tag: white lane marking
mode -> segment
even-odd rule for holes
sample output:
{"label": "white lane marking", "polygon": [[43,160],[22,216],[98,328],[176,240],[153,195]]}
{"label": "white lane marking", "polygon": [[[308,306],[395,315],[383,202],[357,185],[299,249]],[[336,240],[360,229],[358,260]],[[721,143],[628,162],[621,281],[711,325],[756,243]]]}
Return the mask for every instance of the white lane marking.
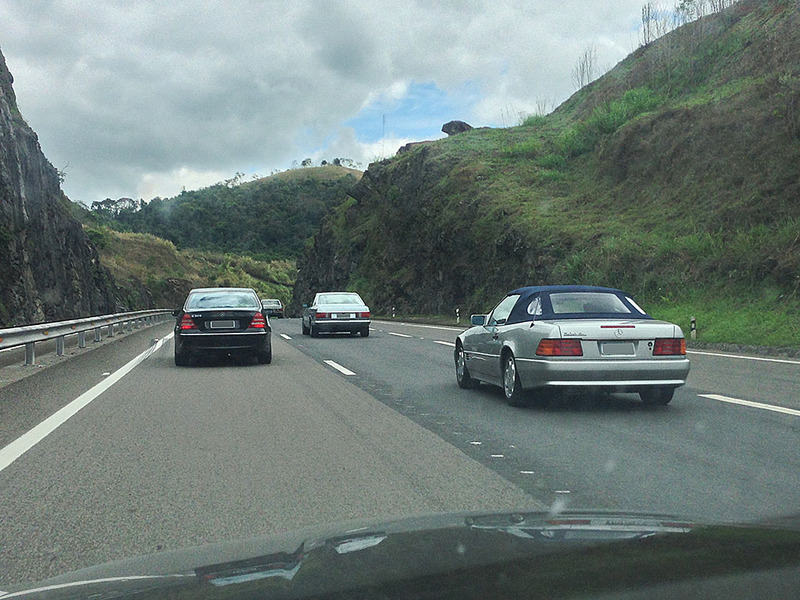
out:
{"label": "white lane marking", "polygon": [[451,347],[455,348],[455,343],[448,342],[444,341],[434,341],[434,343]]}
{"label": "white lane marking", "polygon": [[381,322],[387,324],[400,325],[408,327],[415,327],[431,329],[435,329],[449,331],[464,331],[470,327],[446,326],[438,326],[421,324],[401,322]]}
{"label": "white lane marking", "polygon": [[6,468],[94,400],[161,347],[165,342],[173,337],[174,333],[170,333],[136,357],[74,400],[21,436],[0,450],[0,472]]}
{"label": "white lane marking", "polygon": [[519,472],[521,473],[520,474],[532,475],[536,473],[535,472],[531,470],[523,470]]}
{"label": "white lane marking", "polygon": [[728,358],[732,358],[756,361],[800,365],[800,361],[794,360],[747,356],[741,355],[721,353],[709,352],[693,350],[687,350],[687,354],[694,354]]}
{"label": "white lane marking", "polygon": [[280,337],[281,337],[286,340],[290,340],[292,339],[289,335],[282,333],[281,332]]}
{"label": "white lane marking", "polygon": [[504,458],[504,455],[502,454],[491,454],[491,457],[494,458]]}
{"label": "white lane marking", "polygon": [[352,376],[356,374],[345,367],[331,360],[324,360],[324,362],[344,375]]}
{"label": "white lane marking", "polygon": [[756,408],[796,416],[800,416],[800,410],[791,409],[779,406],[764,404],[740,399],[714,394],[699,394],[698,396],[709,399]]}
{"label": "white lane marking", "polygon": [[388,335],[390,335],[403,338],[412,338],[412,336],[405,334],[398,333],[394,332],[388,332]]}

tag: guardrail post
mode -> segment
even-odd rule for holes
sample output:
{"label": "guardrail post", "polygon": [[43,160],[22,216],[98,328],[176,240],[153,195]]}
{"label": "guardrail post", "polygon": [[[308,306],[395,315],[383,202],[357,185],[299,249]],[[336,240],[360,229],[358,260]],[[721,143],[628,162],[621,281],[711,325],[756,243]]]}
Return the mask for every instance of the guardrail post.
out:
{"label": "guardrail post", "polygon": [[113,337],[115,336],[114,325],[112,322],[108,327],[108,335],[109,337]]}
{"label": "guardrail post", "polygon": [[94,329],[94,341],[99,343],[102,339],[101,332],[101,327],[100,329],[99,327]]}
{"label": "guardrail post", "polygon": [[56,352],[57,356],[62,356],[64,355],[65,343],[65,337],[63,336],[59,336],[56,340]]}
{"label": "guardrail post", "polygon": [[35,342],[30,342],[25,344],[25,365],[28,366],[35,364]]}
{"label": "guardrail post", "polygon": [[81,348],[85,348],[86,346],[86,336],[84,331],[82,331],[78,333],[78,347]]}
{"label": "guardrail post", "polygon": [[141,326],[141,319],[137,318],[135,321],[134,326],[135,329],[139,329]]}

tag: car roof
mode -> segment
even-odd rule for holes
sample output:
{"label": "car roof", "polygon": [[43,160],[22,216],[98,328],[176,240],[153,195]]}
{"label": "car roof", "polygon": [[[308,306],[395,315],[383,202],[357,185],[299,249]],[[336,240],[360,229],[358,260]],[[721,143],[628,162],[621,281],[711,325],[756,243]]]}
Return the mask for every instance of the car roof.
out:
{"label": "car roof", "polygon": [[524,295],[530,295],[543,292],[553,293],[566,292],[600,292],[623,293],[620,289],[606,287],[579,285],[542,285],[540,286],[524,286],[511,291],[507,295],[517,294]]}
{"label": "car roof", "polygon": [[[548,285],[544,286],[525,286],[509,292],[507,296],[516,295],[520,296],[507,320],[508,324],[531,321],[533,316],[527,314],[525,306],[532,297],[537,294],[547,294],[577,292],[588,292],[611,293],[621,298],[627,307],[630,303],[623,299],[631,297],[619,289],[595,286],[577,285]],[[619,318],[618,314],[596,313],[594,317],[601,318],[604,314],[606,318]],[[542,318],[557,318],[553,313],[548,311],[545,305]],[[557,315],[558,319],[571,318],[588,318],[588,314],[572,317],[565,315]],[[653,318],[645,313],[637,314],[637,318],[651,319]]]}
{"label": "car roof", "polygon": [[190,290],[189,294],[194,293],[222,292],[250,292],[255,293],[255,291],[251,288],[220,287],[210,287],[208,288],[195,288]]}

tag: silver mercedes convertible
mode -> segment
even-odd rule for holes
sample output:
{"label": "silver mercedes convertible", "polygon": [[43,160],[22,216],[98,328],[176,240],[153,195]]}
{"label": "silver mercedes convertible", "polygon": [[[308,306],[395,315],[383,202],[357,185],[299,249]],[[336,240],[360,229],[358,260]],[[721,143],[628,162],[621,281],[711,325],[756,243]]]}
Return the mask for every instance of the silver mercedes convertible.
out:
{"label": "silver mercedes convertible", "polygon": [[678,325],[653,319],[628,294],[616,289],[586,286],[531,286],[513,290],[487,315],[471,315],[471,327],[456,338],[455,365],[457,384],[463,388],[473,388],[484,382],[502,387],[509,405],[525,405],[529,391],[573,388],[614,392],[637,392],[644,403],[665,405],[670,402],[677,387],[685,384],[690,368],[683,331]]}

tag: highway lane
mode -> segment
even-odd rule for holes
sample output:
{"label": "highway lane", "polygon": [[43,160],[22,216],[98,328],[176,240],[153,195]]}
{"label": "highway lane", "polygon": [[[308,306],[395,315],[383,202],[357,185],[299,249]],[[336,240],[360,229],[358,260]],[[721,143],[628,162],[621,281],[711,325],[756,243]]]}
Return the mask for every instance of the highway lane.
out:
{"label": "highway lane", "polygon": [[719,402],[700,395],[720,395],[800,409],[800,365],[795,362],[754,361],[710,354],[692,354],[693,370],[687,386],[679,389],[668,407],[646,407],[632,393],[569,398],[522,409],[508,408],[500,390],[486,385],[477,390],[462,390],[455,386],[451,344],[458,330],[374,321],[370,338],[334,336],[308,337],[299,335],[299,321],[274,322],[275,329],[294,338],[289,342],[318,361],[331,360],[355,373],[348,379],[549,505],[556,502],[574,507],[650,510],[728,520],[752,520],[800,510],[800,443],[800,417]]}
{"label": "highway lane", "polygon": [[[542,508],[537,500],[432,433],[377,401],[327,365],[316,362],[276,335],[272,365],[258,365],[248,361],[205,362],[185,369],[173,365],[171,342],[165,344],[44,439],[0,472],[0,585],[38,579],[98,563],[149,552],[297,529],[308,525],[367,517],[383,517],[448,510]],[[169,334],[168,324],[75,358],[0,389],[0,410],[7,419],[6,441],[39,417],[44,418],[121,367],[149,346],[148,336],[163,338]],[[26,404],[33,404],[31,411],[19,411]]]}

